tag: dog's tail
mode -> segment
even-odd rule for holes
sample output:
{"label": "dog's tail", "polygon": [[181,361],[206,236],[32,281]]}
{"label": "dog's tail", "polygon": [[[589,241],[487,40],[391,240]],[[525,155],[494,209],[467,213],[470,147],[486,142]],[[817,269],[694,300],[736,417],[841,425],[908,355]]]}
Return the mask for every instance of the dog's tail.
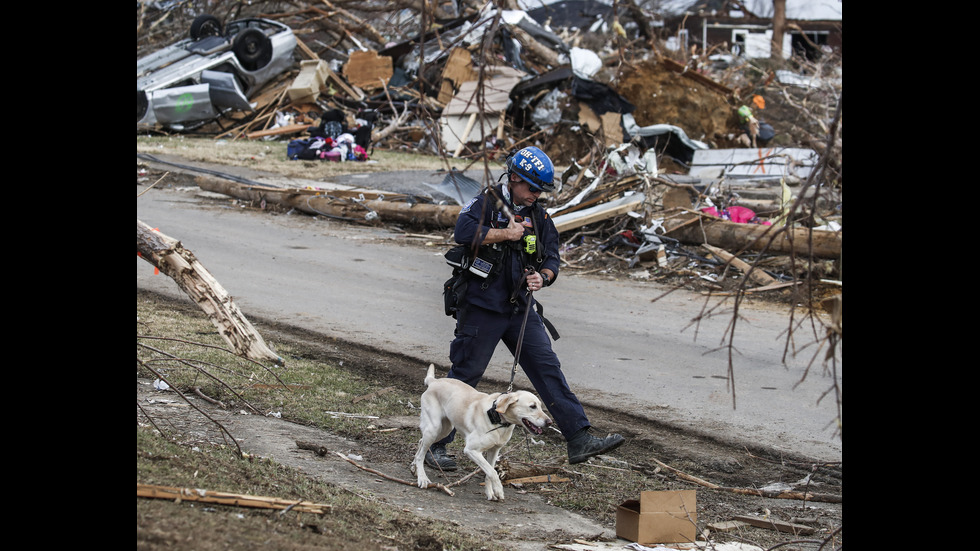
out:
{"label": "dog's tail", "polygon": [[434,364],[430,364],[428,367],[427,374],[424,380],[425,384],[427,385],[432,382],[435,378],[435,371]]}

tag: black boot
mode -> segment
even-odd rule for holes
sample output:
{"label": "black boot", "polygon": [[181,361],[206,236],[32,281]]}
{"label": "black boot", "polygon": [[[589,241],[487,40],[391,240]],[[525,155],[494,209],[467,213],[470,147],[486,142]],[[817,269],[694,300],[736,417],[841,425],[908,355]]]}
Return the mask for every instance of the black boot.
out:
{"label": "black boot", "polygon": [[445,445],[439,444],[433,444],[427,452],[425,458],[425,464],[433,468],[439,469],[443,471],[456,471],[458,467],[454,459],[447,454]]}
{"label": "black boot", "polygon": [[568,456],[570,465],[584,462],[591,457],[609,452],[614,450],[624,443],[625,439],[620,434],[611,434],[603,438],[596,437],[589,433],[588,428],[580,431],[567,441]]}

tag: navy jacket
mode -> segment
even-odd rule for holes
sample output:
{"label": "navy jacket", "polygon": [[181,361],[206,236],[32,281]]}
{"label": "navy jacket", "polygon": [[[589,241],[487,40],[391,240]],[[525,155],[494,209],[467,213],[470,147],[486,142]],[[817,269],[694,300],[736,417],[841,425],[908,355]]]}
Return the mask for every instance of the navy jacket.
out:
{"label": "navy jacket", "polygon": [[[523,241],[498,243],[503,250],[500,265],[495,273],[486,279],[477,276],[471,277],[465,299],[468,304],[501,313],[510,313],[523,310],[527,300],[526,288],[517,293],[517,303],[510,302],[515,286],[520,282],[526,261],[538,271],[546,268],[555,274],[552,283],[556,280],[559,272],[559,235],[551,218],[538,203],[516,210],[509,205],[517,221],[525,226],[525,236],[534,233],[536,237],[536,246],[541,255],[538,263],[539,255],[522,253]],[[462,208],[455,227],[455,242],[465,245],[481,245],[490,228],[507,228],[508,218],[498,203],[506,200],[500,185],[491,190],[486,190],[475,197]]]}

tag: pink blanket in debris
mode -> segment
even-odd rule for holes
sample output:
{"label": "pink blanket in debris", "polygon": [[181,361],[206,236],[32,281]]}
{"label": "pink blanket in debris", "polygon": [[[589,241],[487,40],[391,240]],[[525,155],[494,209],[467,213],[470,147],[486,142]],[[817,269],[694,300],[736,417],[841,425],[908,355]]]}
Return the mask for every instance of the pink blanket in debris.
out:
{"label": "pink blanket in debris", "polygon": [[702,212],[722,219],[740,223],[752,223],[766,225],[771,225],[771,221],[761,220],[751,209],[740,206],[732,206],[724,209],[720,212],[714,207],[709,207],[701,209]]}

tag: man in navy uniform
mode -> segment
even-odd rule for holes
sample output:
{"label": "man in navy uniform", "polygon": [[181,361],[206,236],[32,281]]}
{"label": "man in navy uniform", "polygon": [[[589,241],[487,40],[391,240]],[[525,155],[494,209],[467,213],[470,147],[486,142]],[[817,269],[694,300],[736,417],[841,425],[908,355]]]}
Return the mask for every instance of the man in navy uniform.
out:
{"label": "man in navy uniform", "polygon": [[[554,283],[559,273],[559,235],[554,223],[537,201],[541,193],[554,191],[554,167],[547,155],[537,147],[525,147],[507,159],[507,181],[483,191],[462,208],[455,227],[455,241],[476,251],[466,275],[469,279],[457,316],[455,336],[450,349],[451,368],[447,376],[477,387],[499,341],[503,341],[513,355],[520,349],[519,363],[566,439],[569,463],[575,464],[618,448],[625,439],[614,433],[601,438],[591,434],[589,421],[581,404],[566,382],[542,317],[532,306],[536,304],[532,294]],[[427,465],[447,471],[458,468],[445,446],[454,439],[455,432],[431,446],[426,458]]]}

